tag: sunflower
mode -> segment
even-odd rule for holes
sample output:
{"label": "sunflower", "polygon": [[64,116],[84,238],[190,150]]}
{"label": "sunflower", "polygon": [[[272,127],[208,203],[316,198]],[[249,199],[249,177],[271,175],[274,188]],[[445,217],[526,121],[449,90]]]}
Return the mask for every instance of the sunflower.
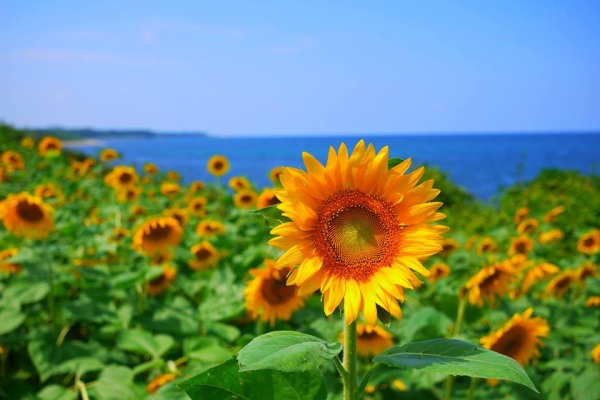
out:
{"label": "sunflower", "polygon": [[24,193],[10,195],[0,203],[0,219],[3,221],[5,228],[16,236],[32,239],[38,239],[45,238],[54,227],[52,213],[55,211],[39,197]]}
{"label": "sunflower", "polygon": [[194,258],[187,263],[192,269],[197,270],[201,270],[209,268],[216,264],[220,260],[220,255],[218,251],[212,244],[207,241],[203,241],[202,243],[197,244],[191,248],[191,252]]}
{"label": "sunflower", "polygon": [[533,246],[534,244],[532,239],[524,235],[515,238],[511,238],[511,241],[509,249],[509,255],[522,254],[527,254],[533,250]]}
{"label": "sunflower", "polygon": [[13,274],[17,273],[21,271],[21,267],[19,264],[9,263],[5,261],[8,259],[14,257],[19,253],[19,248],[11,248],[1,251],[0,252],[0,273]]}
{"label": "sunflower", "polygon": [[527,218],[520,222],[517,226],[517,232],[520,234],[532,234],[530,233],[536,232],[535,231],[539,225],[539,221],[534,218]]}
{"label": "sunflower", "polygon": [[121,227],[117,227],[113,229],[113,231],[112,240],[116,242],[120,242],[128,236],[130,232],[126,229]]}
{"label": "sunflower", "polygon": [[72,160],[71,163],[71,170],[73,174],[77,177],[83,177],[87,175],[94,164],[93,164],[89,162],[76,160]]}
{"label": "sunflower", "polygon": [[450,268],[447,264],[439,262],[433,265],[429,270],[430,274],[427,278],[430,282],[435,282],[448,276],[449,276],[450,272],[451,272]]}
{"label": "sunflower", "polygon": [[33,138],[31,137],[24,137],[20,142],[23,147],[28,148],[32,148],[35,146],[35,142]]}
{"label": "sunflower", "polygon": [[547,321],[540,317],[530,318],[533,312],[533,308],[529,308],[521,314],[515,314],[503,327],[480,340],[480,343],[486,348],[515,359],[519,364],[524,365],[539,356],[539,347],[544,346],[541,338],[548,337],[549,331],[549,327]]}
{"label": "sunflower", "polygon": [[0,166],[0,183],[3,182],[5,182],[7,179],[5,174],[5,170],[4,167]]}
{"label": "sunflower", "polygon": [[591,356],[595,364],[600,364],[600,344],[599,342],[590,353]]}
{"label": "sunflower", "polygon": [[172,373],[168,373],[166,374],[162,374],[153,379],[147,386],[146,389],[147,392],[152,393],[156,392],[159,388],[172,381],[176,379],[176,375]]}
{"label": "sunflower", "polygon": [[194,216],[199,217],[203,217],[206,215],[206,211],[207,199],[204,197],[196,197],[189,200],[188,205],[188,209],[190,213]]}
{"label": "sunflower", "polygon": [[270,170],[269,174],[269,178],[274,185],[280,185],[280,177],[283,171],[284,167],[275,167]]}
{"label": "sunflower", "polygon": [[176,219],[169,217],[156,217],[141,225],[133,237],[133,247],[139,251],[149,255],[167,251],[171,248],[177,246],[181,240],[182,234],[182,229],[179,223]]}
{"label": "sunflower", "polygon": [[165,210],[164,212],[164,216],[173,218],[178,222],[181,227],[184,227],[187,223],[189,218],[188,214],[188,210],[183,208],[173,208],[173,207]]}
{"label": "sunflower", "polygon": [[551,210],[543,217],[543,221],[546,222],[551,223],[555,221],[557,217],[565,211],[565,207],[563,206],[557,206]]}
{"label": "sunflower", "polygon": [[174,196],[180,193],[181,192],[181,188],[177,183],[167,182],[163,182],[160,186],[160,193],[164,195],[170,197]]}
{"label": "sunflower", "polygon": [[201,192],[205,189],[206,185],[205,182],[201,181],[194,181],[190,183],[188,191],[189,194],[193,194]]}
{"label": "sunflower", "polygon": [[470,304],[475,305],[479,307],[483,307],[483,301],[484,297],[490,305],[494,302],[494,298],[502,296],[508,293],[510,283],[515,279],[515,273],[512,267],[508,262],[504,261],[495,264],[482,269],[469,279],[465,285],[465,289],[468,293],[468,300]]}
{"label": "sunflower", "polygon": [[167,290],[171,285],[175,279],[177,274],[177,270],[173,267],[168,265],[162,265],[162,274],[146,283],[146,287],[148,295],[155,296],[161,294]]}
{"label": "sunflower", "polygon": [[203,220],[205,221],[200,221],[197,225],[196,229],[196,233],[200,236],[206,237],[210,237],[218,235],[225,233],[225,228],[224,224],[218,221],[210,220]]}
{"label": "sunflower", "polygon": [[181,178],[180,174],[177,171],[171,170],[167,172],[167,180],[178,182]]}
{"label": "sunflower", "polygon": [[522,282],[521,286],[519,290],[520,293],[526,293],[533,285],[554,275],[558,273],[560,270],[556,265],[546,262],[544,262],[530,269],[527,272]]}
{"label": "sunflower", "polygon": [[173,253],[169,251],[162,251],[164,252],[159,252],[155,253],[150,257],[150,261],[151,265],[163,265],[166,263],[171,261],[174,257]]}
{"label": "sunflower", "polygon": [[564,234],[560,229],[556,228],[555,228],[548,231],[542,232],[538,235],[538,240],[540,244],[546,244],[554,242],[564,238]]}
{"label": "sunflower", "polygon": [[395,389],[401,391],[406,391],[408,390],[408,386],[402,381],[398,379],[394,379],[392,382],[391,386]]}
{"label": "sunflower", "polygon": [[493,238],[489,237],[485,237],[479,244],[477,250],[478,253],[480,254],[494,252],[497,250],[497,246],[496,242]]}
{"label": "sunflower", "polygon": [[213,175],[219,177],[225,174],[229,171],[229,161],[225,156],[221,155],[213,155],[209,160],[207,166],[208,172]]}
{"label": "sunflower", "polygon": [[274,205],[280,203],[280,200],[277,198],[275,190],[267,188],[265,188],[260,194],[258,197],[257,202],[257,207],[258,209]]}
{"label": "sunflower", "polygon": [[1,158],[2,163],[6,168],[7,172],[11,172],[17,170],[25,170],[25,164],[21,155],[21,154],[11,150],[9,150],[2,153]]}
{"label": "sunflower", "polygon": [[442,249],[440,253],[440,255],[447,255],[451,253],[460,247],[459,243],[454,239],[452,238],[447,238],[443,240],[442,245]]}
{"label": "sunflower", "polygon": [[248,209],[253,207],[257,200],[257,193],[252,190],[240,190],[235,194],[234,199],[234,204],[239,208],[244,209]]}
{"label": "sunflower", "polygon": [[[377,355],[393,345],[393,335],[379,326],[372,327],[364,324],[357,324],[357,351],[359,355],[365,357]],[[343,334],[340,334],[339,340],[343,343]]]}
{"label": "sunflower", "polygon": [[549,296],[554,296],[558,298],[562,298],[566,293],[570,289],[571,285],[577,281],[577,273],[573,270],[567,270],[554,277],[548,284],[545,290],[545,294]]}
{"label": "sunflower", "polygon": [[514,216],[513,220],[515,224],[519,224],[521,222],[527,217],[529,213],[529,209],[526,207],[522,207],[518,209]]}
{"label": "sunflower", "polygon": [[584,234],[579,238],[577,246],[577,250],[582,253],[590,255],[597,253],[600,249],[600,229],[595,229],[591,231]]}
{"label": "sunflower", "polygon": [[158,172],[158,168],[155,163],[147,162],[143,165],[143,170],[147,175],[151,175],[152,176],[157,174]]}
{"label": "sunflower", "polygon": [[241,176],[236,176],[229,179],[229,187],[236,192],[240,191],[241,190],[248,190],[252,188],[252,186],[248,180],[245,177]]}
{"label": "sunflower", "polygon": [[446,215],[436,212],[442,203],[429,203],[440,192],[432,188],[433,180],[415,186],[424,173],[423,167],[409,174],[404,174],[411,164],[409,159],[388,170],[388,148],[385,147],[376,154],[373,145],[367,146],[361,139],[350,156],[343,142],[337,154],[331,147],[325,167],[307,152],[302,155],[308,172],[292,168],[284,168],[281,177],[282,189],[276,193],[282,204],[277,206],[291,222],[281,224],[270,232],[278,237],[269,240],[270,244],[286,251],[277,262],[277,268],[299,266],[290,273],[287,283],[300,286],[300,293],[311,293],[319,288],[324,295],[324,312],[329,316],[343,300],[346,323],[355,322],[361,309],[370,327],[377,323],[377,304],[398,319],[402,316],[397,300],[403,300],[403,288],[413,288],[419,281],[411,270],[415,270],[425,276],[430,274],[421,264],[421,260],[440,251],[442,242],[441,234],[447,231],[447,227],[427,224],[443,219]]}
{"label": "sunflower", "polygon": [[60,188],[56,187],[53,183],[45,183],[37,186],[34,190],[34,195],[39,197],[43,199],[50,198],[63,198],[64,196]]}
{"label": "sunflower", "polygon": [[290,320],[293,313],[304,306],[306,295],[299,295],[297,286],[290,286],[286,285],[286,278],[290,271],[290,268],[277,269],[273,260],[265,259],[263,268],[250,269],[249,273],[255,278],[248,282],[246,287],[243,292],[245,300],[246,307],[254,319],[260,318],[263,321],[268,321],[272,327],[276,319],[283,320]]}
{"label": "sunflower", "polygon": [[142,192],[142,188],[134,186],[130,186],[124,187],[118,189],[116,193],[118,201],[124,203],[129,202],[133,202],[137,200]]}
{"label": "sunflower", "polygon": [[[600,296],[590,296],[586,301],[584,305],[586,306],[584,307],[595,308],[600,308]],[[0,256],[0,261],[1,259],[1,254]]]}
{"label": "sunflower", "polygon": [[586,262],[574,271],[577,277],[577,280],[582,283],[588,278],[595,278],[597,274],[597,268],[595,264],[588,262]]}
{"label": "sunflower", "polygon": [[62,147],[62,142],[58,138],[50,136],[46,136],[39,142],[38,147],[38,151],[40,155],[45,156],[55,156],[61,153]]}
{"label": "sunflower", "polygon": [[120,156],[120,155],[116,150],[109,148],[105,149],[103,149],[100,154],[100,160],[106,162],[114,161],[115,160],[121,157]]}
{"label": "sunflower", "polygon": [[138,180],[138,175],[133,167],[119,166],[115,166],[110,173],[107,174],[104,180],[106,184],[118,190],[128,187],[134,186]]}

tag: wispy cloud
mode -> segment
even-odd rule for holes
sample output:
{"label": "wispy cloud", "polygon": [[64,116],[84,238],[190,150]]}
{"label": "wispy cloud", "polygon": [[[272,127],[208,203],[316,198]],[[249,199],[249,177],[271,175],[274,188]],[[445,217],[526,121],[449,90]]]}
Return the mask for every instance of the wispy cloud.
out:
{"label": "wispy cloud", "polygon": [[149,29],[145,29],[140,31],[138,35],[139,39],[145,42],[150,43],[156,41],[157,35],[155,31]]}
{"label": "wispy cloud", "polygon": [[279,55],[289,55],[301,53],[311,50],[318,46],[318,42],[314,38],[308,37],[301,37],[294,39],[287,43],[283,44],[271,44],[266,46],[266,51],[268,54]]}

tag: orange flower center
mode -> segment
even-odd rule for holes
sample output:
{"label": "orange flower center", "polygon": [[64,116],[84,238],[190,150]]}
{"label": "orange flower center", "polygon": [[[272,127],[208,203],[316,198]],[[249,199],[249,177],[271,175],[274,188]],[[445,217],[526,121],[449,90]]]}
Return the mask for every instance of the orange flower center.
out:
{"label": "orange flower center", "polygon": [[523,343],[524,339],[528,336],[527,330],[523,327],[519,325],[515,325],[505,332],[499,340],[492,346],[492,350],[510,357],[515,358],[523,348]]}
{"label": "orange flower center", "polygon": [[584,247],[589,248],[593,247],[595,243],[595,239],[593,237],[589,237],[584,239],[582,244],[583,244]]}
{"label": "orange flower center", "polygon": [[402,229],[398,224],[395,212],[391,206],[380,198],[375,196],[363,193],[357,190],[346,190],[338,193],[323,203],[318,213],[317,231],[313,238],[313,243],[318,253],[323,259],[323,265],[337,275],[348,279],[352,278],[358,281],[368,280],[380,267],[390,265],[396,255],[401,237],[400,233]]}
{"label": "orange flower center", "polygon": [[217,170],[218,171],[223,169],[224,167],[224,163],[221,161],[215,161],[213,164],[213,169]]}
{"label": "orange flower center", "polygon": [[250,195],[244,195],[242,196],[241,196],[240,200],[242,204],[247,204],[252,203],[253,199],[254,198]]}
{"label": "orange flower center", "polygon": [[211,257],[212,253],[211,251],[205,248],[199,248],[194,254],[195,258],[198,260],[202,261],[206,260]]}
{"label": "orange flower center", "polygon": [[266,198],[265,203],[269,206],[270,206],[281,203],[280,202],[280,200],[275,196],[277,195],[272,194]]}
{"label": "orange flower center", "polygon": [[283,304],[289,299],[295,296],[296,292],[296,287],[292,285],[293,286],[287,286],[285,280],[276,279],[274,276],[269,279],[265,279],[261,287],[261,293],[262,295],[268,303],[275,305]]}
{"label": "orange flower center", "polygon": [[30,203],[27,199],[23,199],[18,202],[16,209],[18,215],[22,219],[28,222],[37,222],[43,219],[44,215],[43,211],[39,205],[34,203]]}
{"label": "orange flower center", "polygon": [[127,172],[124,172],[119,175],[118,179],[120,183],[125,184],[131,183],[133,180],[133,175]]}
{"label": "orange flower center", "polygon": [[163,226],[157,225],[152,225],[149,230],[145,232],[144,239],[152,241],[160,241],[168,238],[172,231],[172,227],[168,225]]}

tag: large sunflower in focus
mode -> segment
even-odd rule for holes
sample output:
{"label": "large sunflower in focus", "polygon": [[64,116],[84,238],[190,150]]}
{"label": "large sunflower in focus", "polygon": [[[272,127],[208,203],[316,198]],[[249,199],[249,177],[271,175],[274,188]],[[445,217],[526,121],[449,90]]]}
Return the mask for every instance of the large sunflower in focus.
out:
{"label": "large sunflower in focus", "polygon": [[162,253],[168,251],[173,247],[177,246],[181,240],[182,234],[182,229],[179,223],[176,219],[169,217],[159,217],[148,221],[141,226],[134,235],[133,240],[133,247],[146,254],[151,255],[157,253]]}
{"label": "large sunflower in focus", "polygon": [[0,220],[2,220],[6,229],[16,236],[32,239],[40,239],[46,237],[54,227],[52,215],[53,209],[48,205],[39,197],[23,192],[23,193],[11,195],[0,203]]}
{"label": "large sunflower in focus", "polygon": [[547,337],[549,332],[549,327],[547,321],[540,317],[530,318],[533,312],[533,308],[529,308],[521,314],[515,314],[505,326],[480,340],[481,344],[486,348],[508,356],[516,360],[519,364],[523,365],[527,364],[530,360],[539,356],[539,352],[538,347],[543,346],[541,337]]}
{"label": "large sunflower in focus", "polygon": [[302,155],[307,171],[291,168],[284,168],[280,178],[283,187],[276,195],[283,202],[277,206],[291,222],[284,223],[272,230],[271,234],[278,236],[268,243],[285,251],[276,264],[277,268],[295,267],[287,280],[288,285],[298,285],[300,294],[306,294],[320,289],[324,297],[324,311],[329,316],[343,300],[346,323],[354,322],[362,310],[369,326],[375,326],[377,319],[377,305],[398,318],[402,317],[398,301],[403,301],[403,288],[413,288],[419,281],[413,270],[425,276],[429,274],[420,261],[440,251],[443,233],[448,227],[428,224],[443,219],[445,215],[435,211],[442,205],[438,202],[430,202],[439,192],[430,180],[417,185],[424,172],[424,167],[405,175],[410,165],[409,159],[388,170],[388,146],[376,153],[372,144],[368,146],[361,140],[350,155],[344,143],[337,152],[330,147],[327,163],[323,165],[307,152]]}

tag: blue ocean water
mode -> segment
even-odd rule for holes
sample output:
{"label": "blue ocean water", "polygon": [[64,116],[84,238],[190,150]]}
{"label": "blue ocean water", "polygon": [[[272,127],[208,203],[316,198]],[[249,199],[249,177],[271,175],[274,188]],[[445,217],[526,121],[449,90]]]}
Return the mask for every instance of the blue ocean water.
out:
{"label": "blue ocean water", "polygon": [[[364,138],[375,145],[376,150],[388,144],[391,156],[403,158],[412,157],[414,166],[425,164],[439,166],[453,181],[480,199],[485,200],[498,193],[501,187],[510,186],[516,182],[533,178],[540,170],[551,167],[576,170],[586,174],[597,174],[600,170],[600,134],[497,134],[493,135],[427,135],[369,136]],[[103,145],[118,150],[123,156],[119,163],[132,164],[139,168],[147,161],[156,163],[162,171],[174,169],[180,172],[184,181],[201,180],[210,181],[214,179],[207,173],[206,166],[208,159],[215,154],[223,154],[230,159],[231,169],[227,176],[244,175],[260,188],[271,185],[267,174],[275,166],[303,167],[301,151],[308,151],[324,163],[330,145],[337,148],[342,141],[351,149],[359,138],[338,136],[332,137],[223,138],[192,136],[164,136],[149,139],[115,139],[103,140]],[[79,146],[79,150],[91,155],[97,155],[101,148],[90,146]]]}

